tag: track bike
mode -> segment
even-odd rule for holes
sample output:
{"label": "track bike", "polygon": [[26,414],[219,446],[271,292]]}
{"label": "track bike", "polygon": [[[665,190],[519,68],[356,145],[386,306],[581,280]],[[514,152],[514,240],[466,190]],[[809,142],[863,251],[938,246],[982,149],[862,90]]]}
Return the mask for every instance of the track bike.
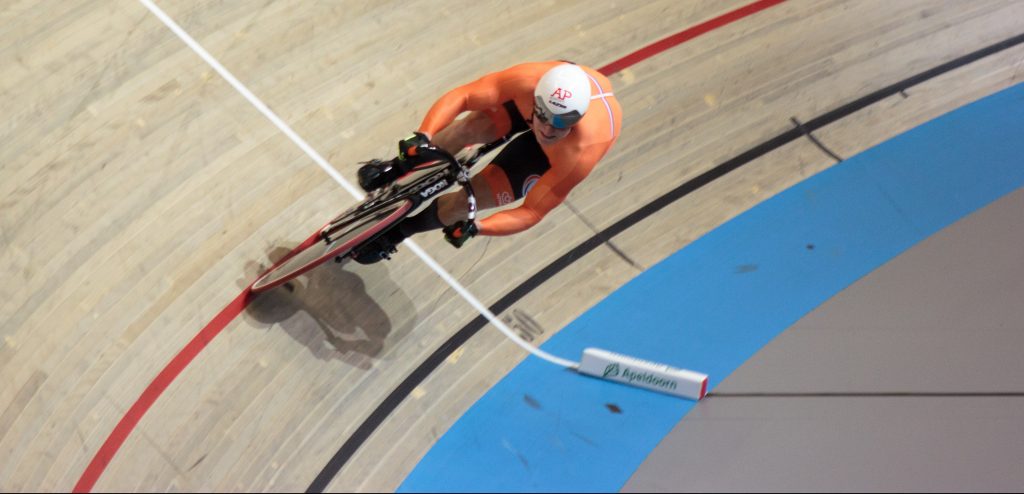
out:
{"label": "track bike", "polygon": [[432,145],[418,148],[422,162],[390,184],[374,190],[360,203],[339,215],[321,229],[318,234],[300,245],[256,280],[250,288],[252,292],[264,292],[285,283],[332,259],[342,262],[350,258],[362,247],[378,239],[406,218],[423,210],[441,194],[459,184],[468,194],[468,221],[474,221],[476,214],[476,201],[471,184],[470,169],[481,157],[505,143],[508,139],[502,139],[468,151],[460,152],[458,157]]}

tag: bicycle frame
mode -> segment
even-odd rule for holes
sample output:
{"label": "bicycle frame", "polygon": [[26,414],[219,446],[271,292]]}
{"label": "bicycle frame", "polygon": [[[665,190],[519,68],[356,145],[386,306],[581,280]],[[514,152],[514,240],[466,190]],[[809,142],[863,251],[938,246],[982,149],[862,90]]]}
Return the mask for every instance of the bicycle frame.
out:
{"label": "bicycle frame", "polygon": [[463,162],[443,149],[432,146],[420,149],[421,157],[427,159],[423,164],[418,165],[390,185],[373,192],[354,210],[345,211],[322,229],[320,235],[323,240],[329,243],[335,240],[334,235],[352,222],[357,221],[376,208],[398,201],[411,200],[414,204],[408,216],[416,214],[432,200],[458,183],[467,191],[468,209],[468,221],[474,221],[477,213],[477,203],[471,183],[470,169],[482,156],[505,143],[508,139],[504,138],[482,146],[472,157]]}
{"label": "bicycle frame", "polygon": [[481,147],[474,156],[461,161],[446,151],[432,146],[418,149],[425,161],[390,185],[373,192],[358,205],[342,213],[320,230],[318,240],[299,247],[258,278],[251,286],[252,292],[260,292],[274,288],[332,258],[342,258],[369,242],[374,241],[399,224],[402,220],[419,211],[438,196],[457,184],[462,185],[467,192],[469,221],[475,220],[477,206],[469,171],[481,156],[504,143],[506,138]]}

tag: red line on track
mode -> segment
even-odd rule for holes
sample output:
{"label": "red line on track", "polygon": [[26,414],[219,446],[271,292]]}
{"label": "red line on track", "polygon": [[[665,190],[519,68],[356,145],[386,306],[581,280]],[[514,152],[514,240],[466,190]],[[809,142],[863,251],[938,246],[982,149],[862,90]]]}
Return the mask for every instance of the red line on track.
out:
{"label": "red line on track", "polygon": [[651,44],[597,70],[607,76],[620,71],[677,45],[728,24],[783,2],[785,0],[760,0],[709,20]]}
{"label": "red line on track", "polygon": [[89,492],[125,440],[154,402],[179,374],[212,339],[247,306],[249,298],[249,289],[247,288],[230,303],[179,352],[148,386],[139,398],[122,418],[93,458],[74,488],[72,492]]}
{"label": "red line on track", "polygon": [[[89,493],[121,446],[148,410],[173,381],[210,341],[215,337],[248,306],[251,299],[250,289],[246,288],[208,323],[167,365],[146,388],[141,395],[119,422],[86,468],[72,491],[76,493]],[[613,74],[691,39],[780,3],[786,0],[760,0],[704,22],[642,48],[599,69],[605,75]],[[314,234],[278,263],[282,262],[293,253],[316,239],[318,235]]]}
{"label": "red line on track", "polygon": [[[246,308],[252,299],[249,286],[247,287],[206,325],[166,366],[146,388],[138,399],[121,419],[86,468],[73,490],[76,493],[89,493],[113,457],[147,411],[173,381],[201,351],[215,337]],[[281,264],[296,252],[306,247],[319,238],[319,230],[274,265]]]}

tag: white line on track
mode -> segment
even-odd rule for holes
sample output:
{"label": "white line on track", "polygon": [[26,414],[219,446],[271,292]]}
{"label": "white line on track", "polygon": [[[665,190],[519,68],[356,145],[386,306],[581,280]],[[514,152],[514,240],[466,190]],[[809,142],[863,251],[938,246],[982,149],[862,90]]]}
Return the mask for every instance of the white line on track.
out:
{"label": "white line on track", "polygon": [[[150,0],[138,0],[149,10],[189,47],[205,61],[233,87],[290,139],[333,179],[360,202],[366,196],[348,181],[315,150],[208,52],[161,9]],[[569,368],[578,368],[577,363],[550,354],[530,345],[511,330],[440,265],[412,240],[407,239],[404,243],[461,296],[505,335],[522,348],[534,355],[557,365]]]}

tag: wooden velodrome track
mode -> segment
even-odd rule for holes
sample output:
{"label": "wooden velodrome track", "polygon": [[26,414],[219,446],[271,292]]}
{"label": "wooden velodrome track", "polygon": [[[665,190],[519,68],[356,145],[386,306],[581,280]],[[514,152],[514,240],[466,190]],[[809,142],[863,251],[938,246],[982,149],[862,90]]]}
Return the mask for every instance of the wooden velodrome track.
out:
{"label": "wooden velodrome track", "polygon": [[[0,491],[71,491],[117,424],[164,367],[272,261],[355,201],[136,0],[9,0],[0,5],[0,115],[0,274]],[[584,240],[687,181],[794,126],[896,82],[1024,32],[1024,1],[811,1],[792,0],[715,30],[612,75],[624,113],[623,137],[598,169],[540,226],[514,237],[476,239],[458,252],[434,234],[415,239],[488,306]],[[205,347],[157,399],[102,472],[93,490],[304,490],[381,402],[437,348],[477,314],[406,249],[386,264],[323,266],[295,285],[260,296]],[[158,4],[346,177],[352,179],[359,160],[391,156],[396,140],[415,128],[431,103],[449,88],[521,61],[564,58],[599,67],[681,30],[741,6],[748,1],[566,2],[407,2],[174,1]],[[632,277],[735,215],[836,162],[809,139],[801,138],[774,150],[647,217],[535,287],[500,315],[541,342]],[[469,339],[402,400],[327,485],[331,491],[393,490],[433,443],[475,400],[525,356],[490,326]],[[939,75],[813,132],[833,153],[849,156],[932,118],[1024,78],[1024,48],[1015,46]]]}

